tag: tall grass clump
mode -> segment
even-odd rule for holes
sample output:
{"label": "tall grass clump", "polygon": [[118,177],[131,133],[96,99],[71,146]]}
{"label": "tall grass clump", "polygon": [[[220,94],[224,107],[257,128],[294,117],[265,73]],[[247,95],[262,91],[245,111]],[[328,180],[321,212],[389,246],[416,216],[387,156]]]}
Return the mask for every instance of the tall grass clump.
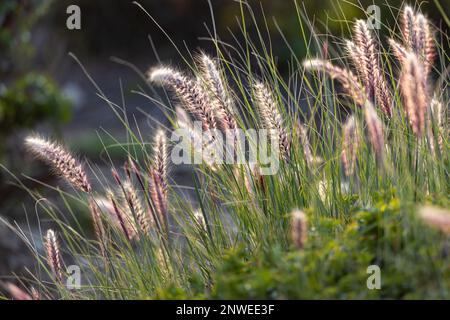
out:
{"label": "tall grass clump", "polygon": [[[391,37],[385,41],[362,20],[351,21],[353,38],[337,44],[335,58],[324,58],[320,51],[324,38],[315,35],[315,28],[296,5],[303,37],[310,54],[306,57],[292,56],[289,78],[282,76],[277,69],[277,62],[261,30],[257,28],[257,41],[248,38],[230,54],[228,45],[213,37],[214,56],[200,51],[183,70],[167,65],[154,66],[146,73],[150,89],[167,90],[167,96],[158,100],[174,129],[185,129],[190,139],[186,142],[192,155],[199,153],[200,163],[192,165],[192,185],[180,187],[169,172],[177,167],[171,161],[176,146],[168,130],[159,129],[153,140],[142,138],[126,124],[130,145],[138,146],[141,156],[132,148],[128,148],[128,158],[123,168],[112,167],[111,177],[92,187],[89,183],[97,174],[89,171],[89,176],[75,158],[60,144],[33,135],[26,139],[27,146],[81,193],[60,192],[64,199],[75,198],[91,215],[93,233],[69,224],[53,206],[41,201],[36,204],[53,218],[55,231],[49,230],[45,238],[47,258],[31,247],[43,271],[27,280],[42,297],[54,299],[247,298],[450,298],[448,134],[448,53],[442,48],[450,42],[423,14],[407,5],[399,11],[398,30],[390,30]],[[221,137],[247,129],[267,129],[277,138],[278,168],[273,174],[265,174],[262,159],[241,163],[217,163],[210,156]],[[61,254],[68,263],[81,267],[81,289],[70,290],[65,283],[68,278]],[[383,286],[378,290],[368,290],[366,269],[371,265],[380,266]],[[242,24],[254,14],[242,5]],[[15,296],[33,297],[32,292],[18,294],[14,288]],[[29,190],[35,199],[40,199],[38,192]],[[239,156],[232,151],[231,160]]]}

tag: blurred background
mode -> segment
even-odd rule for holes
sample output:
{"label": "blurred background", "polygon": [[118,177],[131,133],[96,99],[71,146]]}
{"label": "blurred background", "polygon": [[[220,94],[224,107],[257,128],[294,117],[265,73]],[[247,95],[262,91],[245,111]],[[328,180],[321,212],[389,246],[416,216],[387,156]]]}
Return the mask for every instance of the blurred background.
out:
{"label": "blurred background", "polygon": [[[0,217],[10,222],[15,221],[33,236],[40,238],[36,222],[35,204],[11,174],[15,175],[28,188],[44,188],[26,176],[55,186],[57,180],[46,167],[34,160],[22,149],[22,138],[31,131],[42,132],[61,139],[82,158],[87,158],[93,164],[108,171],[108,163],[98,136],[108,140],[107,131],[119,140],[126,134],[123,126],[87,78],[79,64],[67,53],[72,52],[79,60],[109,98],[120,106],[124,100],[129,119],[134,116],[143,136],[150,139],[154,124],[142,111],[163,122],[162,113],[146,98],[131,91],[149,89],[136,70],[143,72],[160,61],[182,67],[182,62],[172,43],[144,11],[129,0],[108,1],[104,0],[0,0],[0,164]],[[207,52],[214,52],[208,39],[212,27],[211,9],[207,0],[142,0],[138,1],[183,51],[203,49]],[[300,59],[306,54],[295,5],[293,0],[249,0],[258,23],[263,30],[265,17],[280,70],[286,72],[290,52],[279,33],[280,28],[295,53]],[[364,10],[374,1],[305,1],[297,0],[298,5],[316,25],[319,32],[326,32],[325,25],[338,39],[350,32],[341,21],[365,17]],[[33,263],[28,250],[19,238],[0,222],[0,279],[10,276],[12,272],[20,274]],[[210,0],[217,32],[221,40],[235,44],[233,35],[241,35],[238,22],[241,8],[236,0]],[[421,8],[437,26],[448,32],[448,28],[442,17],[442,12],[450,17],[450,0],[421,2]],[[381,10],[381,20],[391,27],[395,26],[394,17],[404,1],[376,1]],[[81,30],[69,30],[66,25],[68,5],[77,4],[81,10]],[[254,23],[248,21],[247,30],[250,36],[256,38]],[[120,150],[110,152],[118,163],[124,159]],[[113,57],[132,63],[137,69],[118,62]],[[387,35],[387,28],[382,28],[381,36]]]}

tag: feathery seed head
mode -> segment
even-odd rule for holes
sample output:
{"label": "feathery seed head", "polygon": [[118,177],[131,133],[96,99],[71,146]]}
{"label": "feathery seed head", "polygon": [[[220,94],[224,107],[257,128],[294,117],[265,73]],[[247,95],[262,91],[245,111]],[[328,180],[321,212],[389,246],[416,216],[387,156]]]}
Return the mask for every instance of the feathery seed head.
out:
{"label": "feathery seed head", "polygon": [[435,48],[433,32],[430,24],[427,18],[422,13],[415,13],[411,6],[406,6],[403,12],[402,23],[402,32],[405,44],[408,49],[413,51],[424,64],[424,71],[426,76],[428,75],[433,65],[435,58]]}
{"label": "feathery seed head", "polygon": [[290,140],[288,136],[284,126],[282,117],[278,109],[277,104],[274,98],[273,94],[265,84],[261,82],[255,82],[253,85],[254,92],[255,102],[257,106],[260,117],[263,123],[264,128],[269,130],[273,130],[277,132],[279,140],[279,145],[281,153],[284,159],[288,161],[290,150]]}
{"label": "feathery seed head", "polygon": [[171,68],[167,67],[158,67],[156,68],[150,69],[147,74],[148,74],[148,78],[151,82],[156,83],[162,85],[170,84],[173,82],[180,81],[184,80],[182,75],[178,72]]}
{"label": "feathery seed head", "polygon": [[[128,207],[130,210],[129,218],[134,220],[133,215],[133,211],[136,218],[137,223],[143,232],[144,234],[148,234],[150,230],[151,220],[144,210],[142,205],[141,200],[136,190],[129,180],[124,183],[124,188],[128,202]],[[134,223],[131,220],[130,223]]]}
{"label": "feathery seed head", "polygon": [[150,196],[152,200],[154,206],[159,216],[159,220],[163,222],[166,227],[167,225],[168,213],[168,209],[167,196],[164,192],[163,183],[159,174],[155,169],[151,168],[150,171],[151,181],[150,192]]}
{"label": "feathery seed head", "polygon": [[56,234],[52,229],[48,229],[46,234],[45,241],[45,245],[47,257],[47,261],[52,270],[53,273],[58,280],[62,282],[63,276],[63,268],[62,259],[60,253],[59,246]]}
{"label": "feathery seed head", "polygon": [[221,130],[224,131],[229,129],[233,130],[237,127],[232,104],[232,100],[230,97],[226,87],[226,83],[216,62],[206,54],[202,53],[199,60],[201,75],[202,80],[206,90],[209,94],[211,101],[212,107],[216,116],[216,120]]}
{"label": "feathery seed head", "polygon": [[203,214],[201,210],[195,210],[193,214],[194,216],[194,218],[199,226],[204,230],[206,230],[206,222]]}
{"label": "feathery seed head", "polygon": [[377,104],[386,115],[387,117],[391,117],[392,113],[391,108],[392,100],[390,91],[382,70],[380,66],[377,50],[376,42],[365,20],[357,20],[354,27],[354,35],[355,43],[347,42],[347,49],[360,76],[364,84],[364,87],[368,98]]}
{"label": "feathery seed head", "polygon": [[414,46],[415,36],[415,15],[414,11],[412,7],[407,5],[404,9],[403,11],[402,20],[402,24],[401,29],[406,46],[410,49]]}
{"label": "feathery seed head", "polygon": [[312,59],[306,60],[303,64],[306,69],[313,70],[322,70],[326,72],[332,79],[338,80],[341,84],[347,95],[348,95],[353,99],[356,104],[363,106],[366,99],[365,96],[365,90],[360,84],[356,76],[349,70],[338,67],[334,65],[330,62],[325,60],[317,59]]}
{"label": "feathery seed head", "polygon": [[13,283],[11,282],[7,282],[4,286],[7,291],[8,291],[10,295],[13,300],[34,300],[28,293],[23,290]]}
{"label": "feathery seed head", "polygon": [[397,60],[402,64],[404,63],[407,58],[408,52],[408,50],[399,43],[393,39],[389,37],[388,41],[394,55]]}
{"label": "feathery seed head", "polygon": [[112,190],[106,190],[107,197],[111,204],[113,208],[113,212],[114,216],[112,216],[112,221],[116,223],[120,228],[127,239],[131,241],[137,236],[137,231],[133,223],[132,217],[130,216],[129,211],[125,209],[129,206],[125,202],[125,205],[119,206],[116,200],[116,196]]}
{"label": "feathery seed head", "polygon": [[[435,123],[437,128],[437,138],[439,149],[442,153],[444,150],[444,137],[448,137],[448,131],[444,121],[444,117],[445,117],[443,105],[438,99],[437,97],[433,97],[430,108],[432,119]],[[431,128],[432,124],[430,123],[429,127]]]}
{"label": "feathery seed head", "polygon": [[400,81],[400,87],[404,102],[405,111],[414,132],[418,137],[421,137],[425,128],[425,119],[428,103],[428,96],[426,84],[426,77],[423,66],[415,54],[409,53],[403,65]]}
{"label": "feathery seed head", "polygon": [[167,139],[165,134],[163,130],[158,130],[155,137],[153,150],[154,152],[154,164],[156,173],[160,176],[163,190],[166,195],[167,193],[168,185],[167,176],[168,166],[167,162],[168,158],[167,143]]}
{"label": "feathery seed head", "polygon": [[159,68],[152,69],[148,72],[149,76],[149,80],[160,85],[168,87],[174,92],[181,101],[185,109],[194,115],[198,120],[202,121],[204,131],[216,128],[216,124],[213,109],[208,95],[202,87],[199,81],[190,79],[178,72],[166,67],[161,67]]}
{"label": "feathery seed head", "polygon": [[445,234],[450,235],[450,211],[446,209],[438,208],[436,207],[426,206],[419,209],[419,215],[426,224],[431,227],[439,230]]}
{"label": "feathery seed head", "polygon": [[59,174],[74,187],[85,192],[90,192],[92,189],[82,165],[67,151],[60,145],[35,135],[30,135],[25,140],[25,144],[29,150],[35,154],[39,158],[48,164]]}

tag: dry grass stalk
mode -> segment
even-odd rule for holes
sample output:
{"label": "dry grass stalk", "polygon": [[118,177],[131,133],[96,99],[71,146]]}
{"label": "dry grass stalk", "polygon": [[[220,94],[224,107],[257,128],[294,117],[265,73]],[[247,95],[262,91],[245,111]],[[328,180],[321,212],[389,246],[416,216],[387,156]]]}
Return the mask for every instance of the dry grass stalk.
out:
{"label": "dry grass stalk", "polygon": [[360,143],[357,124],[354,116],[350,116],[344,125],[343,130],[343,149],[341,155],[341,160],[343,164],[345,176],[349,177],[353,175],[356,165],[357,155],[357,151]]}
{"label": "dry grass stalk", "polygon": [[56,234],[53,230],[49,229],[46,234],[45,240],[45,244],[47,259],[48,264],[51,268],[54,275],[58,281],[62,282],[63,276],[63,268],[62,259],[60,253],[59,246]]}
{"label": "dry grass stalk", "polygon": [[207,91],[210,95],[211,103],[216,116],[216,120],[221,130],[225,132],[227,130],[233,130],[237,128],[236,120],[234,115],[231,98],[227,91],[225,83],[217,65],[213,59],[204,53],[199,58],[199,62],[201,72],[201,76]]}
{"label": "dry grass stalk", "polygon": [[375,154],[377,160],[380,162],[384,159],[385,149],[385,144],[383,128],[382,123],[377,114],[372,104],[367,100],[364,108],[365,118],[367,124],[369,139]]}
{"label": "dry grass stalk", "polygon": [[257,106],[260,117],[263,123],[265,129],[270,130],[274,130],[278,135],[280,151],[282,156],[285,160],[288,160],[290,152],[290,142],[287,134],[285,128],[282,117],[278,109],[277,104],[274,98],[272,93],[265,84],[258,82],[253,85],[254,90],[255,102]]}
{"label": "dry grass stalk", "polygon": [[67,151],[60,145],[35,135],[31,135],[25,139],[25,143],[29,150],[33,152],[38,157],[47,163],[60,175],[74,187],[85,192],[90,192],[92,189],[82,165]]}
{"label": "dry grass stalk", "polygon": [[409,53],[404,63],[400,79],[400,86],[404,102],[405,111],[414,132],[420,138],[424,132],[425,126],[425,118],[428,105],[428,97],[426,85],[426,76],[422,65],[417,58],[415,54]]}
{"label": "dry grass stalk", "polygon": [[205,131],[216,128],[215,115],[210,103],[208,94],[204,91],[201,85],[196,81],[190,79],[178,72],[170,68],[164,67],[153,69],[148,72],[150,82],[169,87],[178,97],[187,111],[195,115],[198,120],[202,121],[203,130]]}
{"label": "dry grass stalk", "polygon": [[302,211],[296,209],[291,212],[291,238],[294,245],[299,249],[303,249],[307,240],[308,224],[307,218],[306,214]]}
{"label": "dry grass stalk", "polygon": [[304,66],[306,69],[317,70],[322,70],[326,72],[332,79],[338,80],[341,84],[346,93],[353,99],[355,103],[362,106],[366,99],[363,88],[359,82],[357,77],[350,70],[344,69],[334,65],[330,62],[325,60],[317,59],[312,59],[304,62]]}
{"label": "dry grass stalk", "polygon": [[446,209],[438,208],[436,207],[426,206],[419,209],[419,215],[426,224],[431,227],[439,230],[445,234],[450,235],[450,211]]}

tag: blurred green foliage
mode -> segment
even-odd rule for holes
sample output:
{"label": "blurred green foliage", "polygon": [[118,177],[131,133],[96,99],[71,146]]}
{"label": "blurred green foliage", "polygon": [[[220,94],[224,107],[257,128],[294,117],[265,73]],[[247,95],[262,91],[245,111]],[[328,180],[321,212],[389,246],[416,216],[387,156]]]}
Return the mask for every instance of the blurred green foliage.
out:
{"label": "blurred green foliage", "polygon": [[[293,249],[287,251],[278,246],[250,253],[242,247],[229,249],[223,256],[212,279],[212,287],[207,297],[215,299],[384,299],[440,299],[448,297],[450,283],[444,281],[450,278],[448,237],[426,227],[418,220],[413,207],[401,206],[399,199],[394,197],[386,203],[385,197],[381,197],[373,207],[356,209],[351,219],[344,227],[338,219],[326,217],[315,217],[313,210],[309,210],[309,229],[307,246],[302,250]],[[203,298],[206,290],[198,285],[198,276],[192,275],[190,291],[183,290],[174,285],[157,291],[156,298],[171,299]],[[374,264],[381,268],[381,290],[368,290],[367,279],[373,273],[367,273],[367,267]],[[439,269],[444,276],[440,277]]]}
{"label": "blurred green foliage", "polygon": [[[320,218],[312,222],[313,230],[326,226],[329,232],[314,232],[310,239],[310,243],[304,251],[283,252],[280,248],[273,248],[267,252],[249,257],[241,250],[232,250],[225,257],[223,265],[219,268],[212,297],[224,299],[248,298],[259,299],[307,299],[328,298],[335,299],[406,298],[410,299],[423,298],[444,298],[450,285],[437,276],[438,269],[443,271],[447,280],[450,275],[447,253],[448,243],[444,236],[434,233],[430,237],[430,230],[424,232],[423,227],[409,210],[400,207],[399,200],[394,198],[388,203],[380,202],[371,208],[360,210],[341,233],[338,229],[338,223],[330,223],[330,218]],[[381,271],[381,290],[368,290],[366,283],[369,276],[366,269],[370,265],[378,265]],[[339,237],[333,236],[338,232]]]}
{"label": "blurred green foliage", "polygon": [[57,85],[48,77],[41,74],[31,72],[17,80],[9,86],[0,89],[0,136],[5,136],[14,129],[24,127],[31,127],[40,121],[45,120],[50,120],[56,123],[60,121],[68,121],[70,117],[70,103],[62,95]]}
{"label": "blurred green foliage", "polygon": [[[0,4],[0,50],[1,54],[0,59],[0,142],[3,147],[6,139],[15,129],[24,128],[29,128],[44,120],[49,120],[54,124],[63,121],[67,121],[70,117],[70,102],[64,97],[56,83],[47,75],[36,70],[35,63],[33,58],[35,50],[31,41],[31,33],[38,19],[47,12],[52,1],[37,1],[3,0]],[[2,155],[2,147],[0,147],[0,159]]]}
{"label": "blurred green foliage", "polygon": [[31,42],[31,36],[32,28],[41,16],[47,12],[52,1],[50,0],[4,0],[0,2],[0,50],[2,54],[0,57],[0,69],[3,81],[5,74],[12,73],[26,69],[29,65],[34,52],[33,46]]}

